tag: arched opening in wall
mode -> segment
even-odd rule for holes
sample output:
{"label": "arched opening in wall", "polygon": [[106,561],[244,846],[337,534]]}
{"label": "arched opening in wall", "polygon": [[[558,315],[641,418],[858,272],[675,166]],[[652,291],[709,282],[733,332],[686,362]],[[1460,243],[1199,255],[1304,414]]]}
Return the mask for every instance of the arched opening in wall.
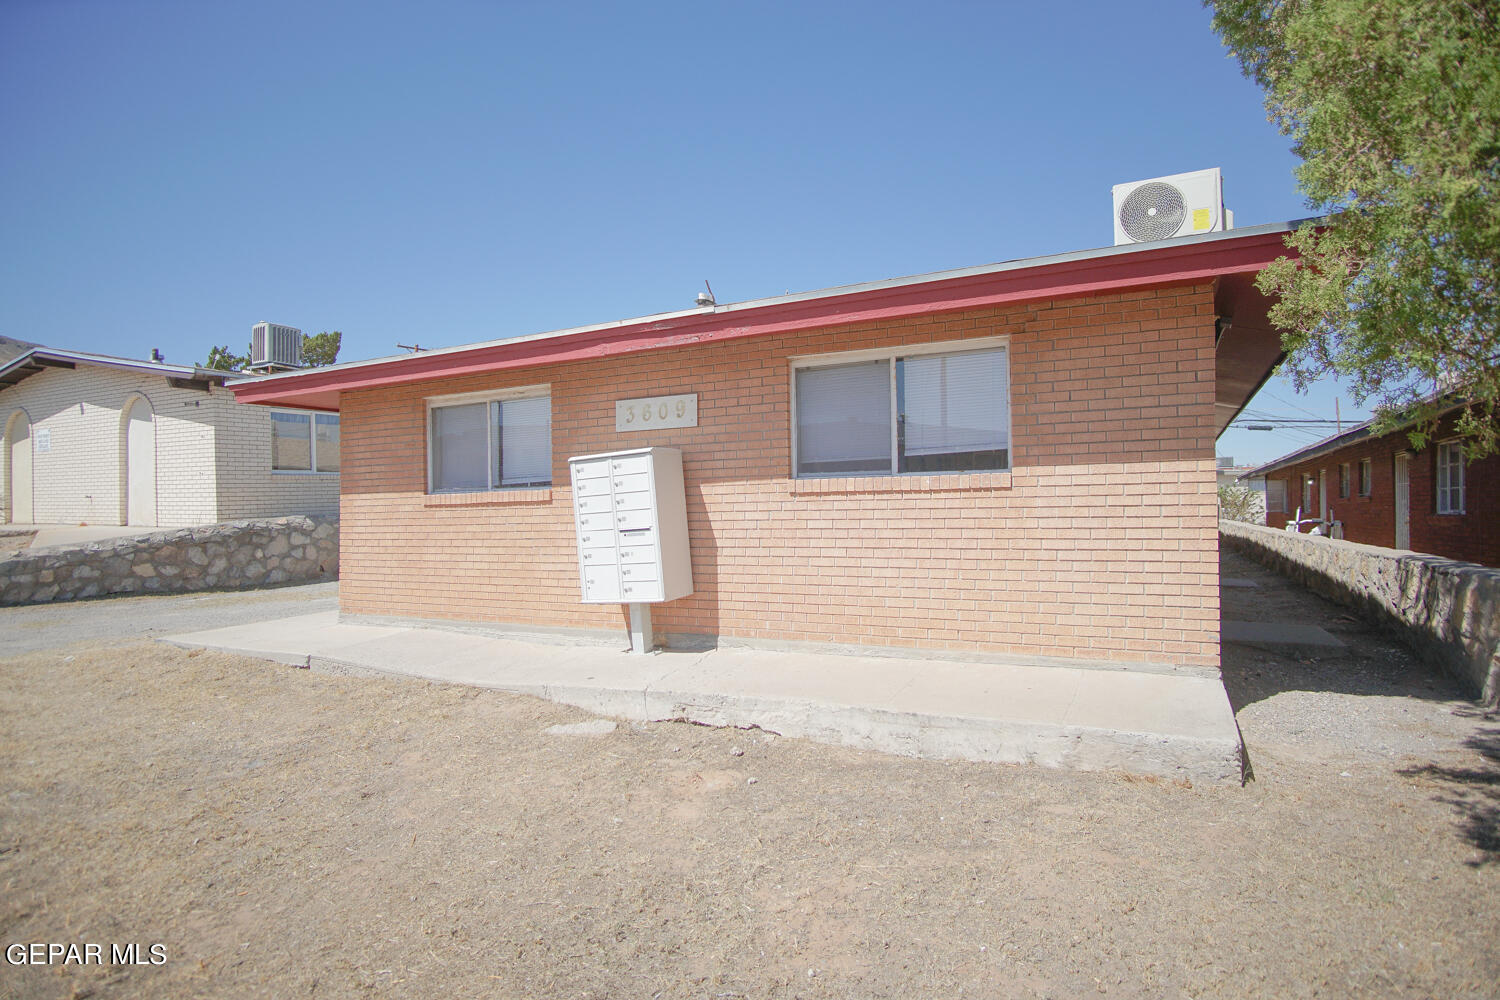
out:
{"label": "arched opening in wall", "polygon": [[33,497],[32,446],[29,415],[23,410],[16,410],[7,421],[5,429],[5,493],[7,500],[9,522],[23,524],[35,522]]}
{"label": "arched opening in wall", "polygon": [[124,524],[152,527],[157,526],[156,449],[154,411],[148,399],[138,394],[128,402],[122,418],[123,467],[124,473],[125,497]]}

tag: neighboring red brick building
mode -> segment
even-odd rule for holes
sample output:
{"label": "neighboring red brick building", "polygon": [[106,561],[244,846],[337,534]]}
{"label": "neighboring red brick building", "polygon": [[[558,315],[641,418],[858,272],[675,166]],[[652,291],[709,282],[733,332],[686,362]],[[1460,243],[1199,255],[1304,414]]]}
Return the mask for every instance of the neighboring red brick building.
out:
{"label": "neighboring red brick building", "polygon": [[1246,476],[1264,476],[1267,484],[1267,524],[1278,528],[1293,518],[1300,505],[1303,518],[1341,523],[1345,540],[1415,551],[1491,566],[1500,566],[1500,455],[1466,463],[1454,433],[1454,414],[1441,419],[1426,448],[1413,449],[1405,429],[1372,438],[1368,423],[1250,471]]}
{"label": "neighboring red brick building", "polygon": [[[464,620],[532,628],[625,631],[621,607],[582,603],[568,457],[655,445],[682,450],[695,593],[655,607],[655,627],[666,635],[869,645],[1218,666],[1219,613],[1214,439],[1268,374],[1280,351],[1252,277],[1280,253],[1288,226],[1270,226],[834,289],[271,377],[233,386],[242,401],[340,410],[343,436],[341,606],[346,613]],[[623,400],[696,394],[695,426],[618,430],[616,404]]]}

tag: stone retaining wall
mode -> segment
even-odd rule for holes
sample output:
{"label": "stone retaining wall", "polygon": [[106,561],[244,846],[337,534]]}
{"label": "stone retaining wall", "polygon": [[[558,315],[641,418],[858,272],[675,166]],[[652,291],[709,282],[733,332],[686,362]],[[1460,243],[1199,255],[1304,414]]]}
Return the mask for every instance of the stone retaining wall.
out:
{"label": "stone retaining wall", "polygon": [[302,516],[247,520],[168,530],[73,545],[29,549],[0,562],[0,606],[80,599],[113,594],[160,593],[239,588],[338,578],[339,536],[337,519]]}
{"label": "stone retaining wall", "polygon": [[1240,522],[1220,521],[1220,538],[1225,544],[1293,578],[1317,592],[1373,616],[1394,628],[1420,653],[1463,682],[1486,706],[1500,705],[1500,570],[1423,554],[1289,532]]}

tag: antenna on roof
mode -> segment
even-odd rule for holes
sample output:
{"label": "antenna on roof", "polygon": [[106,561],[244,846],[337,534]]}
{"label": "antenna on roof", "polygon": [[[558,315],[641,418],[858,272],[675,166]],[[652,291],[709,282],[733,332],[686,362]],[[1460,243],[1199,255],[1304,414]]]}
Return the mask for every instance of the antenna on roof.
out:
{"label": "antenna on roof", "polygon": [[707,279],[705,279],[705,287],[708,291],[698,293],[696,297],[696,304],[700,307],[712,307],[716,305],[715,297]]}
{"label": "antenna on roof", "polygon": [[422,349],[419,344],[407,345],[398,343],[395,346],[413,353],[420,352]]}

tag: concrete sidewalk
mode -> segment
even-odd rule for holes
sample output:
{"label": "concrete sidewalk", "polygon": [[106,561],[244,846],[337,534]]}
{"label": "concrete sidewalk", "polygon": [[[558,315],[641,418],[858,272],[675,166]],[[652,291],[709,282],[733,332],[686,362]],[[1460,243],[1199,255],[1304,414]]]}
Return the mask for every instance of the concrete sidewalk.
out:
{"label": "concrete sidewalk", "polygon": [[343,623],[335,610],[289,618],[164,637],[175,645],[209,648],[335,671],[367,671],[500,689],[570,704],[595,713],[638,721],[684,720],[712,725],[756,726],[786,735],[910,756],[1029,763],[1088,770],[1116,770],[1203,782],[1239,782],[1243,776],[1240,734],[1224,687],[1215,672],[1160,672],[727,648],[696,652],[664,651],[642,656],[605,645],[548,643],[435,628]]}
{"label": "concrete sidewalk", "polygon": [[19,535],[34,531],[35,537],[28,546],[35,549],[59,545],[79,545],[110,538],[147,534],[168,529],[140,526],[57,524],[40,523],[36,524],[8,523],[3,526],[6,535]]}

